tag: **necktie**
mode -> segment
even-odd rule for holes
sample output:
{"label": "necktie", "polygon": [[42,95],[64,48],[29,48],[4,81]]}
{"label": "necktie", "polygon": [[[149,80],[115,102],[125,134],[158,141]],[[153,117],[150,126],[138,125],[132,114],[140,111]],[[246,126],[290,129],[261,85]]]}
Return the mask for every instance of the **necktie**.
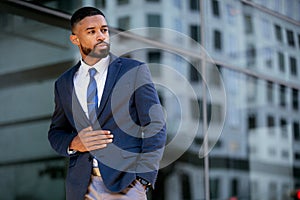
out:
{"label": "necktie", "polygon": [[[92,127],[94,128],[93,124],[94,124],[97,119],[97,115],[96,112],[98,105],[98,100],[97,85],[96,81],[94,77],[97,72],[98,71],[94,68],[90,68],[89,71],[90,79],[89,84],[87,90],[87,103],[89,119],[90,122]],[[98,161],[97,161],[94,156],[93,163],[93,168],[98,168]]]}
{"label": "necktie", "polygon": [[92,68],[90,69],[89,70],[90,79],[89,84],[87,90],[87,103],[89,120],[92,126],[92,124],[94,124],[97,118],[96,112],[98,105],[98,98],[97,89],[97,85],[96,81],[94,77],[97,72],[98,71],[94,68]]}

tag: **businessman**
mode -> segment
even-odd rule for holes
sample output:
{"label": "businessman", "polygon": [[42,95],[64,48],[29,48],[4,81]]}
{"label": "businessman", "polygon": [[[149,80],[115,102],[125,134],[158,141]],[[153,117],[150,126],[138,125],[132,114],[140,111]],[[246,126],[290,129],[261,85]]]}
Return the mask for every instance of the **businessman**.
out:
{"label": "businessman", "polygon": [[138,200],[146,199],[146,191],[154,186],[163,152],[166,139],[166,127],[162,109],[156,91],[146,64],[132,59],[118,57],[110,53],[110,46],[109,29],[104,14],[99,10],[93,7],[82,7],[71,16],[71,30],[70,41],[79,48],[81,59],[77,64],[61,75],[55,83],[55,108],[48,134],[48,138],[52,148],[61,155],[70,158],[66,180],[66,199],[70,200],[95,199],[125,199]]}

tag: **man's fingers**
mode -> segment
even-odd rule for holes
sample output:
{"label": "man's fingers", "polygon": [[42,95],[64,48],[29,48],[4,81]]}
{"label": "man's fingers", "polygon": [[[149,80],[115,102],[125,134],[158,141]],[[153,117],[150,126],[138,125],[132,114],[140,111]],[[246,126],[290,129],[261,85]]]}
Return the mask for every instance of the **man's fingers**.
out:
{"label": "man's fingers", "polygon": [[78,134],[83,136],[87,135],[91,136],[98,135],[111,135],[111,132],[107,130],[92,130],[92,129],[88,127],[88,128],[82,130],[82,131]]}
{"label": "man's fingers", "polygon": [[111,139],[114,137],[111,133],[110,135],[110,131],[90,131],[90,132],[82,134],[79,135],[80,138],[83,142],[88,141],[96,140]]}
{"label": "man's fingers", "polygon": [[91,126],[88,127],[83,129],[79,132],[88,132],[93,130]]}
{"label": "man's fingers", "polygon": [[80,139],[86,142],[93,141],[111,139],[113,139],[113,135],[87,135],[80,138]]}
{"label": "man's fingers", "polygon": [[107,145],[108,144],[112,142],[112,139],[107,139],[105,140],[101,140],[101,142],[97,141],[93,141],[89,142],[86,143],[86,147],[88,150],[89,151],[95,150],[98,149],[105,148]]}
{"label": "man's fingers", "polygon": [[97,144],[99,145],[94,145],[86,149],[88,149],[88,151],[91,151],[104,148],[107,147],[107,144]]}
{"label": "man's fingers", "polygon": [[112,143],[113,140],[110,138],[104,138],[101,136],[97,136],[99,137],[85,138],[87,139],[83,142],[87,145],[94,144],[105,144]]}
{"label": "man's fingers", "polygon": [[109,130],[92,130],[92,127],[88,127],[86,128],[81,130],[78,135],[81,143],[87,151],[90,151],[98,149],[105,148],[107,145],[108,144],[113,142],[113,136]]}

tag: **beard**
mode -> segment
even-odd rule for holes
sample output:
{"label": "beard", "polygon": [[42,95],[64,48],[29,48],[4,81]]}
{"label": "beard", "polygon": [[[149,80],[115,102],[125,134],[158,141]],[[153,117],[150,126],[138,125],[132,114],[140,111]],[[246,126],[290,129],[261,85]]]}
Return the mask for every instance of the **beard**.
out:
{"label": "beard", "polygon": [[[107,57],[110,51],[110,43],[103,41],[98,43],[94,46],[93,50],[92,48],[88,48],[83,46],[80,44],[82,51],[85,55],[90,57],[99,58],[101,59]],[[106,49],[102,49],[98,50],[97,47],[97,45],[106,45],[107,47]]]}

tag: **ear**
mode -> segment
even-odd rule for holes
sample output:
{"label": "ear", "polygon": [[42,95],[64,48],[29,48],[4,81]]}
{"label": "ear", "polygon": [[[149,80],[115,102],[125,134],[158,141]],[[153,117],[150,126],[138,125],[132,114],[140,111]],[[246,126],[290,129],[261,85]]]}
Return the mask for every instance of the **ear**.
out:
{"label": "ear", "polygon": [[78,37],[76,35],[72,34],[70,36],[70,40],[74,45],[79,46],[80,43]]}

